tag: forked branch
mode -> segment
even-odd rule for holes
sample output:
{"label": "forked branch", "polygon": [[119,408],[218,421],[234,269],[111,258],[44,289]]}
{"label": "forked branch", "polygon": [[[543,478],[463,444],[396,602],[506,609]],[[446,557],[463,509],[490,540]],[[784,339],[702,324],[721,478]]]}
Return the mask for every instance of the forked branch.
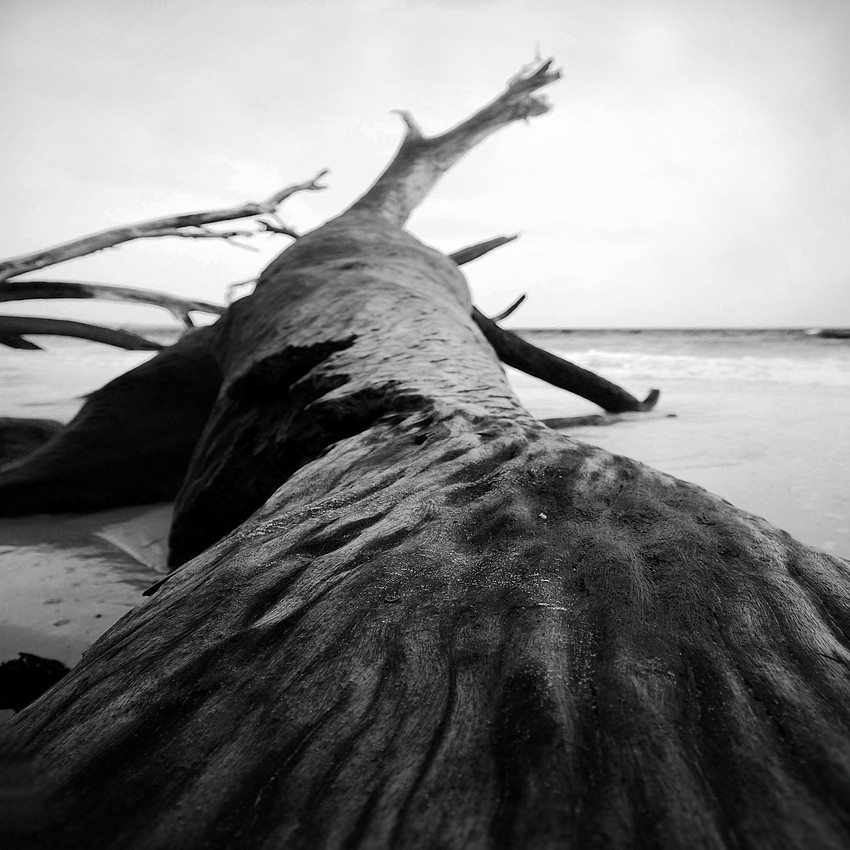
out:
{"label": "forked branch", "polygon": [[[284,200],[298,192],[320,190],[327,187],[318,181],[328,172],[324,169],[312,179],[287,186],[260,202],[250,202],[228,208],[171,216],[102,231],[46,249],[0,262],[0,283],[22,274],[86,255],[136,239],[170,236],[229,238],[246,235],[244,231],[223,233],[203,229],[209,224],[264,215],[275,216],[277,209]],[[295,233],[278,221],[274,224],[262,223],[260,232]]]}
{"label": "forked branch", "polygon": [[456,127],[439,136],[424,137],[410,113],[399,111],[406,127],[406,134],[393,161],[368,191],[351,206],[350,210],[372,213],[402,226],[416,207],[430,191],[442,175],[466,153],[488,136],[508,124],[546,113],[550,107],[544,98],[535,96],[533,92],[560,79],[560,72],[552,69],[552,59],[523,70],[512,79],[503,93],[493,101]]}

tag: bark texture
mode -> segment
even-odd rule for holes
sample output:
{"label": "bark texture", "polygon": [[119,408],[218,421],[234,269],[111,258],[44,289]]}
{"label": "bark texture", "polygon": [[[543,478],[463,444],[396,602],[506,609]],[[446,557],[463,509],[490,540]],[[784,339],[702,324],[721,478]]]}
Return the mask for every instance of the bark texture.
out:
{"label": "bark texture", "polygon": [[458,848],[748,848],[846,848],[850,831],[850,564],[797,543],[786,534],[697,487],[550,431],[530,416],[511,393],[495,353],[474,322],[466,283],[454,264],[401,229],[405,212],[435,169],[406,159],[405,170],[389,167],[390,185],[377,207],[361,204],[297,242],[267,268],[253,295],[235,304],[215,328],[222,383],[178,500],[173,543],[179,559],[198,553],[105,634],[59,685],[12,720],[18,744],[36,752],[46,772],[39,790],[53,819],[41,832],[61,835],[67,848]]}
{"label": "bark texture", "polygon": [[63,427],[62,423],[54,420],[43,419],[0,417],[0,468],[7,464],[20,459],[31,453],[62,431]]}
{"label": "bark texture", "polygon": [[[14,721],[51,767],[50,799],[70,847],[372,847],[844,848],[850,836],[850,687],[850,580],[847,563],[812,550],[700,489],[548,431],[517,407],[490,352],[465,322],[434,320],[444,346],[460,345],[471,368],[456,370],[447,399],[442,368],[433,372],[437,394],[408,405],[425,382],[372,386],[399,406],[294,474],[247,524],[171,576],[157,593],[114,626],[63,682]],[[379,359],[362,365],[384,368],[384,338],[372,344]],[[429,363],[426,342],[413,353],[412,367]],[[324,362],[322,375],[343,374]]]}
{"label": "bark texture", "polygon": [[80,412],[65,429],[34,452],[0,470],[0,515],[23,515],[37,512],[98,510],[117,506],[171,500],[180,486],[192,454],[220,386],[221,372],[214,354],[215,326],[191,332],[144,364],[113,380],[90,396]]}

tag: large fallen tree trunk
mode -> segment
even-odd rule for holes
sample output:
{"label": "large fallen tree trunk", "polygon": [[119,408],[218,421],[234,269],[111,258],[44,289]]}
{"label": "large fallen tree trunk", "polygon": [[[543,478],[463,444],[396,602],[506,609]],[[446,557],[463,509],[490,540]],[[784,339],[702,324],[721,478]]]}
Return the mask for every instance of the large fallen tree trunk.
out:
{"label": "large fallen tree trunk", "polygon": [[12,721],[21,745],[34,750],[45,773],[36,789],[53,821],[45,829],[71,848],[671,848],[845,848],[850,837],[850,568],[694,486],[554,433],[533,419],[513,397],[494,352],[472,319],[468,289],[456,265],[400,228],[441,172],[470,147],[501,125],[546,111],[532,92],[556,78],[547,65],[512,82],[504,96],[446,135],[424,139],[412,126],[393,164],[358,204],[286,250],[264,273],[254,294],[234,305],[216,327],[223,381],[178,500],[174,545],[181,558],[200,552],[100,639],[68,677]]}
{"label": "large fallen tree trunk", "polygon": [[[221,386],[222,374],[219,359],[223,349],[219,326],[211,326],[179,341],[154,359],[126,373],[91,395],[70,425],[49,442],[0,475],[0,517],[45,512],[81,511],[175,499],[197,442]],[[473,308],[473,316],[502,360],[531,375],[596,402],[609,412],[650,411],[659,396],[655,389],[643,403],[619,387],[594,374],[518,338]],[[498,237],[454,252],[449,258],[458,265],[468,263],[516,237]]]}
{"label": "large fallen tree trunk", "polygon": [[62,431],[63,424],[55,420],[43,419],[0,417],[0,467],[24,457],[31,453]]}

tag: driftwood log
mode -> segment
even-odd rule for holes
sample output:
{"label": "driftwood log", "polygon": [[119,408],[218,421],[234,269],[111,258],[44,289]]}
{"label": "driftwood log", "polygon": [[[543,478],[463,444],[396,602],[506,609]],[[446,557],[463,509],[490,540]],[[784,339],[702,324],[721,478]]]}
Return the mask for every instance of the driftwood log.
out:
{"label": "driftwood log", "polygon": [[176,562],[195,555],[99,640],[65,679],[11,721],[17,744],[37,757],[29,811],[44,810],[25,840],[60,836],[68,848],[671,848],[846,848],[850,839],[850,567],[694,486],[555,433],[528,415],[510,391],[495,352],[473,320],[467,284],[455,264],[401,229],[410,212],[447,168],[478,141],[505,124],[547,111],[534,92],[557,77],[548,64],[514,79],[500,98],[445,135],[424,138],[408,115],[408,134],[389,169],[350,210],[294,243],[265,270],[253,295],[236,303],[216,326],[222,381],[180,492],[172,541]]}
{"label": "driftwood log", "polygon": [[[175,499],[178,494],[194,450],[222,384],[223,323],[199,330],[172,345],[155,358],[107,384],[89,397],[79,414],[54,439],[0,475],[0,517],[45,512],[86,511]],[[628,412],[645,413],[653,408],[660,394],[654,389],[643,403],[622,388],[547,351],[543,351],[502,328],[473,307],[472,315],[501,360],[535,377],[600,404],[607,414],[592,420],[598,423],[616,421],[612,416]],[[469,263],[517,237],[497,237],[454,252],[448,258],[458,265]],[[160,304],[159,294],[133,290],[134,300]],[[524,295],[499,315],[509,315],[523,301]],[[192,309],[187,302],[176,299],[178,308]]]}

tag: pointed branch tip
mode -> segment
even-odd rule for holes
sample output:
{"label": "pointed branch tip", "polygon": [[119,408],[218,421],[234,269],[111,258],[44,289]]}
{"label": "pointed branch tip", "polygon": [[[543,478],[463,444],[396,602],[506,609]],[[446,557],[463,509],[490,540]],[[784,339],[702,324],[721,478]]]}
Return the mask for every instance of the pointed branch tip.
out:
{"label": "pointed branch tip", "polygon": [[406,110],[396,109],[390,111],[400,116],[406,128],[405,139],[419,139],[424,138],[424,134],[412,114],[412,113]]}
{"label": "pointed branch tip", "polygon": [[498,314],[492,317],[492,321],[498,322],[508,317],[512,314],[523,304],[527,297],[526,293],[523,293],[507,308]]}
{"label": "pointed branch tip", "polygon": [[559,68],[549,72],[555,60],[551,57],[545,60],[536,59],[522,68],[508,80],[508,89],[525,87],[532,82],[531,90],[561,79],[562,73]]}

